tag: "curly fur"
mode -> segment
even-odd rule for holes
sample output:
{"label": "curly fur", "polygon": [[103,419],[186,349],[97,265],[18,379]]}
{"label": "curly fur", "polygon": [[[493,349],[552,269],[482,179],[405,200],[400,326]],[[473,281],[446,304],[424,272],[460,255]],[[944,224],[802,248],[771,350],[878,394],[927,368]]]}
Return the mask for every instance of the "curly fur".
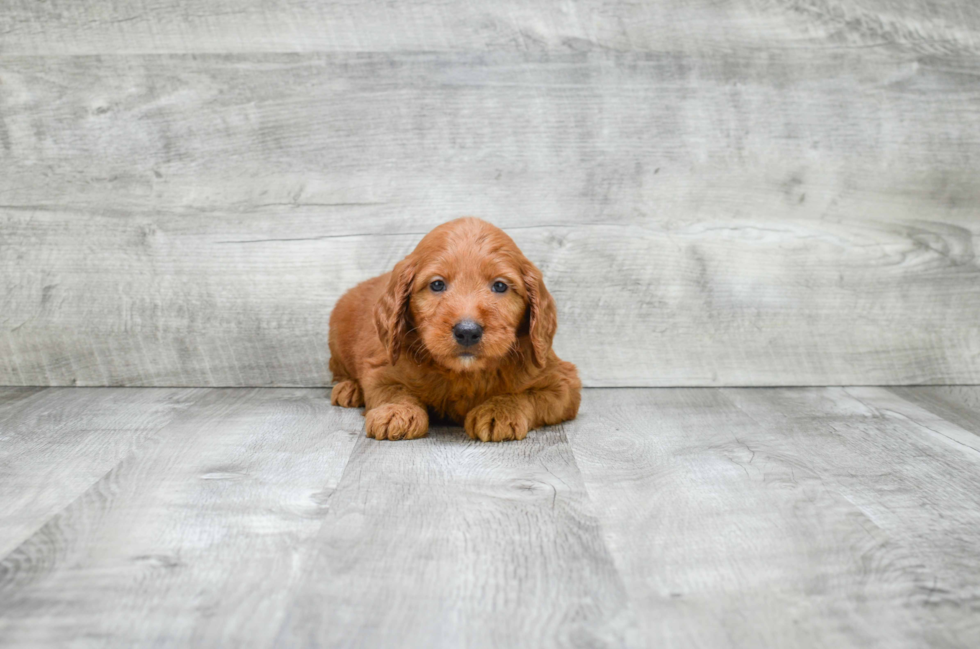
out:
{"label": "curly fur", "polygon": [[[331,314],[329,340],[331,353],[330,368],[337,382],[331,393],[331,403],[346,407],[366,407],[366,435],[376,439],[412,439],[426,435],[430,414],[462,424],[470,437],[484,441],[523,439],[531,429],[575,418],[579,407],[581,386],[575,366],[558,358],[551,346],[557,327],[557,309],[538,269],[502,230],[477,218],[461,218],[435,228],[392,271],[357,285],[341,298]],[[452,327],[462,319],[474,320],[483,327],[483,337],[475,347],[461,348],[452,335]],[[446,290],[436,294],[428,287],[435,277],[446,282]],[[509,285],[504,294],[490,291],[495,280]]]}

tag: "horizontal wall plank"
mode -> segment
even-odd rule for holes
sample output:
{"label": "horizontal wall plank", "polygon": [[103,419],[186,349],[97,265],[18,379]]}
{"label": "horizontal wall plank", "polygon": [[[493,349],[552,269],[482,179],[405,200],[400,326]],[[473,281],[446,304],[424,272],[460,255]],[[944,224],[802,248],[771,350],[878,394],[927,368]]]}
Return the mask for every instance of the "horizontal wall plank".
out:
{"label": "horizontal wall plank", "polygon": [[494,2],[412,0],[383,4],[353,0],[314,3],[307,0],[102,0],[97,3],[79,3],[68,0],[6,0],[0,19],[0,53],[48,55],[122,53],[372,51],[438,51],[461,50],[498,51],[577,51],[591,49],[662,51],[694,48],[723,50],[740,47],[900,45],[926,51],[980,51],[980,8],[971,0],[920,2],[900,0],[666,0],[645,3],[620,0],[537,1],[501,0]]}
{"label": "horizontal wall plank", "polygon": [[483,216],[506,228],[540,267],[560,306],[559,353],[578,364],[587,385],[691,385],[980,383],[980,273],[975,254],[980,228],[980,86],[980,62],[968,56],[905,56],[871,50],[746,51],[720,55],[582,53],[576,54],[388,54],[76,57],[3,57],[0,62],[3,156],[0,165],[0,383],[18,385],[322,385],[329,382],[326,325],[331,306],[347,287],[392,267],[434,225],[465,213]]}

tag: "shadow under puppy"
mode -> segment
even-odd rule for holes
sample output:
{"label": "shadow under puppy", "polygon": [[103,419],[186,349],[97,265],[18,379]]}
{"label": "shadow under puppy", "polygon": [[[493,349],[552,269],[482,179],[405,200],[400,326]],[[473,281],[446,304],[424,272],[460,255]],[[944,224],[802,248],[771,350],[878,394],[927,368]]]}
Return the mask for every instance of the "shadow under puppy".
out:
{"label": "shadow under puppy", "polygon": [[470,437],[486,441],[522,440],[531,429],[575,418],[579,407],[581,384],[575,366],[559,359],[550,346],[557,328],[556,308],[539,271],[502,230],[477,218],[461,218],[436,227],[390,272],[358,284],[339,300],[330,317],[330,369],[336,381],[330,400],[335,405],[366,408],[366,435],[378,439],[413,439],[427,434],[430,413],[463,424]]}

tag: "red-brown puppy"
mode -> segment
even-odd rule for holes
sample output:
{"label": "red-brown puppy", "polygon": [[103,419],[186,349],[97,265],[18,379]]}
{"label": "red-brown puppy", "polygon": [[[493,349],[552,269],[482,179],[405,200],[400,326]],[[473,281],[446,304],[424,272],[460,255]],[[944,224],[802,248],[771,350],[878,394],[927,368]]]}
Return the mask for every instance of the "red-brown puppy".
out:
{"label": "red-brown puppy", "polygon": [[367,437],[393,440],[419,438],[427,433],[430,412],[464,425],[469,436],[485,441],[522,440],[531,429],[575,418],[579,406],[581,385],[575,366],[559,359],[550,347],[558,324],[555,303],[543,284],[541,273],[501,229],[475,218],[460,218],[433,229],[393,271],[358,284],[339,300],[330,318],[330,368],[337,382],[330,397],[334,406],[365,407]]}

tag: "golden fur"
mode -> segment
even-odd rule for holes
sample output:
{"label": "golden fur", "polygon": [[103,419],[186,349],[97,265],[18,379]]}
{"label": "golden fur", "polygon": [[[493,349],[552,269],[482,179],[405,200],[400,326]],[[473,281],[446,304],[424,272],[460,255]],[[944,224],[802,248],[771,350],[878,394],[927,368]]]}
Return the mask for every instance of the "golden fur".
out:
{"label": "golden fur", "polygon": [[[425,236],[411,254],[397,264],[392,271],[357,285],[339,300],[330,317],[330,367],[335,380],[330,402],[345,407],[365,407],[367,437],[396,440],[422,437],[428,431],[429,413],[463,424],[470,437],[486,441],[523,439],[529,430],[574,418],[579,407],[581,384],[575,366],[559,359],[550,347],[558,324],[554,301],[543,284],[541,273],[501,229],[475,218],[462,218],[440,225]],[[452,327],[462,319],[474,320],[483,327],[483,337],[474,347],[460,348],[453,336]],[[444,280],[446,288],[437,294],[429,286],[434,279]],[[508,285],[502,294],[490,290],[496,280]]]}

